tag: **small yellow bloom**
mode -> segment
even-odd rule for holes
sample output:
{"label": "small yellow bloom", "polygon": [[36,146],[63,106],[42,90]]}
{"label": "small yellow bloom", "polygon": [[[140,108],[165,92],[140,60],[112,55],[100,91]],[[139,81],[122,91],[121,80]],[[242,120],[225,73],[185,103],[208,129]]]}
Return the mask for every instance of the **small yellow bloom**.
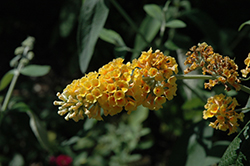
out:
{"label": "small yellow bloom", "polygon": [[125,106],[125,110],[129,112],[128,113],[129,115],[132,111],[136,110],[137,107],[135,102],[131,101],[128,101]]}
{"label": "small yellow bloom", "polygon": [[163,87],[159,86],[158,86],[154,88],[153,93],[158,97],[162,95],[163,95],[164,91]]}
{"label": "small yellow bloom", "polygon": [[150,68],[148,72],[148,75],[151,77],[155,77],[158,72],[159,71],[155,68]]}

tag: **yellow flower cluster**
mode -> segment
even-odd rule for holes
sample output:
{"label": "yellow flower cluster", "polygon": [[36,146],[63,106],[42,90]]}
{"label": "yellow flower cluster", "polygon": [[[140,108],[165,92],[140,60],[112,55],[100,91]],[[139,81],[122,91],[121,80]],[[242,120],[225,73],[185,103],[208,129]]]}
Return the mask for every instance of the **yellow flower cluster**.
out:
{"label": "yellow flower cluster", "polygon": [[170,101],[176,94],[177,86],[176,81],[176,77],[172,73],[178,74],[178,66],[175,59],[169,56],[165,56],[160,50],[156,50],[154,54],[151,49],[147,52],[143,52],[138,59],[133,60],[132,65],[135,69],[135,73],[134,76],[141,82],[142,92],[145,99],[146,96],[146,100],[143,100],[142,105],[152,110],[157,110],[161,108],[162,104],[166,102],[166,98]]}
{"label": "yellow flower cluster", "polygon": [[203,69],[203,75],[208,74],[214,76],[214,80],[210,79],[208,83],[205,83],[205,88],[211,89],[213,87],[220,82],[221,83],[225,86],[225,89],[229,91],[230,89],[231,88],[227,85],[229,84],[234,87],[237,91],[240,90],[240,80],[238,77],[239,75],[237,71],[238,67],[233,60],[226,56],[224,57],[218,53],[214,53],[213,49],[210,45],[209,47],[205,42],[201,44],[198,44],[198,47],[194,45],[186,55],[188,56],[185,62],[184,63],[185,65],[190,64],[192,65],[183,71],[186,74],[194,70],[199,67]]}
{"label": "yellow flower cluster", "polygon": [[216,129],[223,130],[221,131],[226,131],[228,128],[229,132],[228,135],[233,134],[231,133],[237,132],[237,127],[240,125],[237,123],[238,119],[242,121],[243,121],[244,115],[242,112],[239,114],[235,111],[235,107],[239,105],[236,99],[234,98],[224,96],[226,95],[220,94],[221,95],[216,95],[212,97],[211,97],[207,100],[207,104],[204,106],[206,110],[204,110],[203,114],[203,118],[205,119],[214,117],[215,116],[217,118],[215,122],[210,122],[210,126]]}
{"label": "yellow flower cluster", "polygon": [[115,59],[111,62],[105,65],[96,72],[91,72],[80,79],[75,80],[64,89],[62,93],[57,93],[58,98],[62,101],[54,101],[54,105],[59,105],[58,115],[63,115],[67,114],[65,118],[67,121],[71,118],[76,122],[84,118],[84,114],[88,116],[88,118],[93,118],[98,120],[102,120],[101,113],[101,108],[105,116],[110,115],[112,116],[119,113],[124,109],[130,114],[132,111],[136,110],[139,105],[142,105],[152,110],[157,110],[162,107],[162,104],[166,102],[166,98],[170,101],[176,93],[177,87],[176,82],[175,84],[176,79],[172,74],[178,72],[178,66],[174,58],[165,55],[157,49],[154,54],[151,49],[147,52],[143,52],[139,58],[125,64],[123,63],[124,59],[120,58]]}
{"label": "yellow flower cluster", "polygon": [[249,69],[250,63],[250,54],[249,52],[248,56],[244,61],[244,62],[246,66],[246,68],[241,70],[242,75],[243,77],[247,77],[247,76],[250,71],[250,67]]}

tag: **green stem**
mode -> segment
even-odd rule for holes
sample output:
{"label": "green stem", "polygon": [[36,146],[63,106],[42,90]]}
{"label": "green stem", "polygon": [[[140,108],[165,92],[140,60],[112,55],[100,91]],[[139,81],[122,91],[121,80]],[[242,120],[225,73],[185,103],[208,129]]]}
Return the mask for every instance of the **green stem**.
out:
{"label": "green stem", "polygon": [[250,94],[250,88],[244,85],[240,84],[241,88],[240,90],[241,90],[249,94]]}
{"label": "green stem", "polygon": [[9,88],[7,93],[2,107],[2,111],[5,111],[9,102],[11,96],[16,83],[19,76],[20,75],[20,71],[23,66],[22,62],[21,64],[20,62],[17,68],[14,72],[14,76],[12,80]]}
{"label": "green stem", "polygon": [[110,1],[116,8],[124,18],[136,32],[137,33],[138,33],[147,44],[147,45],[151,45],[150,44],[145,37],[138,29],[138,28],[131,18],[129,16],[125,11],[116,1],[117,0],[110,0]]}
{"label": "green stem", "polygon": [[[13,91],[18,78],[20,74],[21,69],[25,66],[23,65],[25,65],[23,60],[21,59],[19,62],[18,66],[14,72],[14,76],[11,82],[10,86],[8,90],[5,98],[3,104],[1,111],[5,111],[7,107],[11,96]],[[27,46],[24,49],[23,54],[24,58],[26,56],[30,48],[31,47]]]}
{"label": "green stem", "polygon": [[[218,78],[216,76],[204,75],[175,75],[176,78],[181,80],[184,79],[203,79],[205,80],[214,79]],[[241,90],[249,94],[250,94],[250,88],[244,85],[240,84],[241,88],[240,90]]]}
{"label": "green stem", "polygon": [[203,96],[202,96],[198,93],[192,88],[187,84],[184,82],[183,82],[186,87],[191,91],[192,91],[192,93],[196,95],[201,101],[206,103],[207,101],[207,99]]}
{"label": "green stem", "polygon": [[178,79],[182,79],[180,80],[185,79],[205,79],[203,80],[215,79],[216,77],[217,76],[203,75],[176,75],[174,76]]}
{"label": "green stem", "polygon": [[250,107],[245,107],[243,108],[236,109],[233,111],[237,112],[241,112],[245,113],[249,112],[250,108]]}

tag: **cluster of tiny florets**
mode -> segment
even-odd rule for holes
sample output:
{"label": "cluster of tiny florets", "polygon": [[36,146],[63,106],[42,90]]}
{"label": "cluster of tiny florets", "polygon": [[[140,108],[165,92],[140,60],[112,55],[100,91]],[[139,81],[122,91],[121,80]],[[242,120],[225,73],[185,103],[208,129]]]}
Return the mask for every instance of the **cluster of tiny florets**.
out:
{"label": "cluster of tiny florets", "polygon": [[141,76],[137,78],[140,80],[142,88],[144,95],[147,99],[143,101],[142,105],[152,110],[157,110],[161,108],[162,104],[166,102],[166,99],[171,100],[176,94],[177,86],[176,81],[176,77],[172,75],[178,73],[178,66],[174,58],[169,56],[165,56],[160,50],[156,50],[153,54],[151,49],[147,52],[143,52],[141,56],[137,59],[135,59],[132,63],[133,67],[137,67],[137,75]]}
{"label": "cluster of tiny florets", "polygon": [[204,106],[206,110],[203,111],[203,118],[205,119],[214,117],[218,118],[214,121],[216,122],[210,122],[210,126],[216,129],[223,130],[221,131],[226,131],[228,128],[229,132],[228,135],[233,134],[231,133],[237,132],[237,127],[239,126],[238,121],[239,120],[243,121],[244,115],[242,112],[238,114],[235,110],[235,107],[239,105],[236,99],[231,97],[226,97],[225,95],[221,94],[220,95],[216,95],[212,97],[211,97],[207,100],[207,104]]}
{"label": "cluster of tiny florets", "polygon": [[62,101],[55,101],[53,105],[59,105],[59,109],[58,114],[62,115],[66,114],[65,119],[68,120],[71,118],[75,121],[77,121],[84,118],[84,114],[88,116],[88,118],[93,118],[98,120],[102,120],[101,113],[102,109],[105,116],[110,115],[112,116],[119,113],[123,110],[126,110],[128,114],[137,109],[140,104],[152,110],[157,110],[162,108],[162,104],[166,102],[166,99],[171,100],[176,94],[177,86],[175,82],[176,78],[172,75],[178,72],[177,66],[178,66],[174,58],[165,55],[157,49],[153,54],[152,49],[147,52],[143,52],[139,58],[125,64],[123,63],[124,59],[118,58],[100,68],[97,72],[91,72],[80,79],[75,80],[64,89],[62,93],[57,93],[58,98]]}
{"label": "cluster of tiny florets", "polygon": [[244,61],[244,62],[246,66],[246,68],[241,70],[242,75],[243,77],[247,77],[247,76],[250,71],[250,66],[249,68],[250,64],[250,54],[249,52],[248,56]]}
{"label": "cluster of tiny florets", "polygon": [[230,89],[229,85],[233,86],[237,91],[240,90],[240,84],[239,86],[240,81],[238,72],[237,73],[238,68],[237,64],[235,64],[234,60],[233,60],[226,56],[224,57],[218,53],[214,53],[213,48],[205,43],[201,43],[203,44],[198,44],[198,47],[194,45],[186,55],[188,56],[185,62],[184,63],[185,65],[190,64],[190,66],[185,69],[184,72],[186,74],[200,67],[203,71],[203,75],[209,74],[210,75],[214,76],[214,79],[210,79],[208,83],[205,83],[205,88],[206,88],[210,89],[216,85],[216,84],[221,83],[225,86],[225,89],[229,91]]}

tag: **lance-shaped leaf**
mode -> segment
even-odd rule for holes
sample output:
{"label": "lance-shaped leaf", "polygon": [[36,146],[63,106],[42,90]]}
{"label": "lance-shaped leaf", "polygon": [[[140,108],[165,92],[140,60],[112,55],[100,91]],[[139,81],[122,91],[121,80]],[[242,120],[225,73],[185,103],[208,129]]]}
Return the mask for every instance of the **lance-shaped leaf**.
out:
{"label": "lance-shaped leaf", "polygon": [[172,20],[166,23],[166,27],[171,28],[182,28],[186,27],[186,25],[183,21],[175,19],[176,20]]}
{"label": "lance-shaped leaf", "polygon": [[87,70],[90,61],[93,54],[94,48],[96,44],[99,34],[103,27],[106,21],[108,14],[109,10],[106,5],[105,6],[104,0],[85,0],[82,6],[82,8],[80,14],[78,32],[78,38],[79,58],[80,68],[83,73]]}
{"label": "lance-shaped leaf", "polygon": [[33,132],[42,146],[47,150],[49,151],[50,149],[48,148],[50,148],[48,139],[47,132],[45,128],[42,124],[41,122],[35,114],[31,111],[27,111],[28,116],[29,114],[30,120],[30,126]]}
{"label": "lance-shaped leaf", "polygon": [[148,15],[156,19],[161,22],[162,20],[163,22],[164,17],[163,19],[163,14],[162,10],[158,5],[154,4],[147,4],[146,6],[145,4],[143,8]]}
{"label": "lance-shaped leaf", "polygon": [[36,77],[46,75],[50,70],[50,66],[44,65],[29,65],[21,69],[20,73],[27,76]]}
{"label": "lance-shaped leaf", "polygon": [[[139,31],[145,36],[146,40],[150,43],[155,37],[159,31],[160,29],[161,24],[158,20],[151,17],[147,15],[142,22],[140,26]],[[150,46],[149,47],[147,44],[143,39],[141,36],[142,35],[137,34],[136,37],[134,46],[134,50],[136,50],[136,52],[134,52],[131,58],[132,61],[134,58],[138,58],[140,56],[141,50],[142,52],[144,48],[145,49],[146,46],[148,46],[145,51],[147,51],[148,50]]]}
{"label": "lance-shaped leaf", "polygon": [[0,82],[0,91],[4,89],[8,86],[12,79],[14,74],[14,70],[11,70],[7,72],[3,77]]}
{"label": "lance-shaped leaf", "polygon": [[122,46],[126,46],[121,36],[116,32],[112,30],[103,28],[100,33],[100,38],[105,41],[120,47]]}

